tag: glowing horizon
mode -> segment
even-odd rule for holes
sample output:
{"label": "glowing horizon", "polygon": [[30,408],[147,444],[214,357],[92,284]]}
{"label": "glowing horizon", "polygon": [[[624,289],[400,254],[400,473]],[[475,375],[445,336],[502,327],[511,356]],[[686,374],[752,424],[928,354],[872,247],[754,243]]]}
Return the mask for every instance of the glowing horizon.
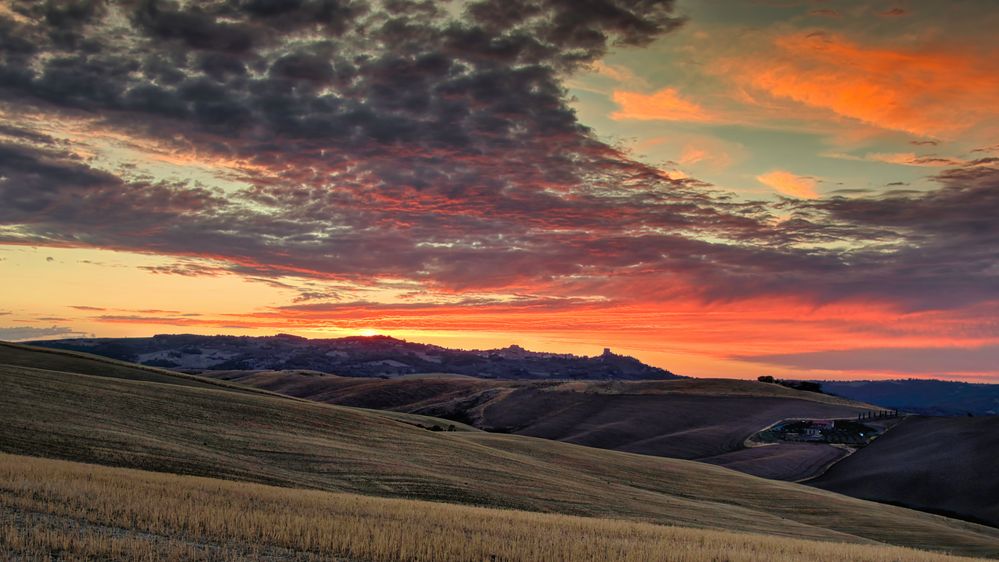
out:
{"label": "glowing horizon", "polygon": [[919,377],[999,383],[999,123],[999,42],[993,33],[999,14],[988,2],[908,2],[876,8],[859,1],[818,8],[810,1],[744,3],[600,0],[591,11],[541,0],[519,13],[489,0],[441,7],[361,2],[335,14],[296,4],[165,3],[156,10],[111,1],[70,9],[0,0],[0,19],[12,41],[1,49],[7,81],[0,96],[0,339],[25,340],[86,335],[116,337],[179,333],[305,336],[383,335],[459,348],[497,348],[516,344],[532,350],[597,355],[605,346],[683,375],[752,378],[761,375],[838,379]]}

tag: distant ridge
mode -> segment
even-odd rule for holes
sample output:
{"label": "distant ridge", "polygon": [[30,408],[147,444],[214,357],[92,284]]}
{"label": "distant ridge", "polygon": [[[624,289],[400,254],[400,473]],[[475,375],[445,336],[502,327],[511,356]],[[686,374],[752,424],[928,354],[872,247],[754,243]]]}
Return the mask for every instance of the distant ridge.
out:
{"label": "distant ridge", "polygon": [[491,350],[456,350],[434,345],[414,343],[387,336],[358,336],[333,339],[311,339],[285,334],[259,337],[241,336],[159,335],[146,338],[82,338],[31,342],[37,346],[89,353],[150,366],[191,371],[220,370],[309,370],[355,377],[389,377],[420,373],[447,373],[494,379],[660,380],[683,378],[667,370],[647,365],[634,358],[613,353],[608,349],[596,357],[529,351],[517,345]]}
{"label": "distant ridge", "polygon": [[899,380],[853,381],[818,381],[825,392],[850,399],[924,415],[962,416],[967,415],[999,415],[999,385],[930,379],[897,379]]}

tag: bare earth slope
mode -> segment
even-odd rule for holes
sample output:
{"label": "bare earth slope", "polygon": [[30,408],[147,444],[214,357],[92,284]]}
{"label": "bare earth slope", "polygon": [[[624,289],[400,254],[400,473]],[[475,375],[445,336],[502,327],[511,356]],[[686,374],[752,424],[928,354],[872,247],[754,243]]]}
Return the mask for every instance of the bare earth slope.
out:
{"label": "bare earth slope", "polygon": [[826,474],[809,484],[859,497],[979,520],[999,527],[999,416],[979,417],[910,417],[870,445],[832,467]]}
{"label": "bare earth slope", "polygon": [[216,389],[206,389],[0,365],[0,451],[162,471],[336,491],[619,518],[828,540],[880,542],[968,554],[999,556],[999,530],[891,506],[875,504],[799,485],[765,480],[698,463],[608,451],[520,436],[467,432],[432,432],[388,418],[381,413]]}
{"label": "bare earth slope", "polygon": [[766,478],[790,481],[800,481],[819,475],[832,464],[847,456],[848,452],[844,449],[824,444],[804,443],[783,443],[778,446],[763,446],[743,449],[726,453],[712,457],[705,457],[697,460]]}
{"label": "bare earth slope", "polygon": [[823,444],[791,445],[744,450],[745,438],[774,422],[788,417],[819,418],[852,417],[873,407],[830,396],[789,389],[778,385],[726,379],[689,379],[662,381],[575,381],[569,382],[489,381],[457,376],[415,376],[396,379],[364,379],[292,372],[235,372],[205,373],[212,376],[298,397],[334,404],[418,413],[459,420],[489,431],[519,434],[620,451],[709,462],[757,475],[793,481],[811,477],[845,452]]}

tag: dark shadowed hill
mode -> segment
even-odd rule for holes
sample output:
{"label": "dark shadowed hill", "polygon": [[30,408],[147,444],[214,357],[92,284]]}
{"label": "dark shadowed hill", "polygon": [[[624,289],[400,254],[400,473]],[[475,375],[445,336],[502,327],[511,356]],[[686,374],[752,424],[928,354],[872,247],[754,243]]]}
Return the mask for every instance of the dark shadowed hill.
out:
{"label": "dark shadowed hill", "polygon": [[750,381],[719,379],[686,379],[662,381],[496,381],[457,376],[416,376],[391,379],[362,379],[298,372],[211,372],[211,376],[293,396],[328,403],[423,414],[460,421],[488,431],[525,435],[608,449],[675,458],[703,460],[758,475],[792,481],[813,476],[845,453],[842,449],[820,444],[768,446],[745,452],[744,440],[761,429],[784,418],[851,418],[870,407],[836,397]]}
{"label": "dark shadowed hill", "polygon": [[999,525],[999,417],[914,417],[908,418],[870,445],[832,467],[826,474],[810,483],[818,487],[858,497],[986,522],[994,526]]}
{"label": "dark shadowed hill", "polygon": [[56,370],[0,364],[0,452],[38,456],[293,487],[626,519],[845,542],[881,542],[966,554],[999,555],[999,530],[892,506],[876,504],[796,484],[761,479],[701,463],[616,452],[515,435],[498,435],[476,431],[432,432],[384,413],[244,392],[74,373],[69,363]]}
{"label": "dark shadowed hill", "polygon": [[899,380],[871,381],[821,381],[824,391],[851,399],[914,413],[929,415],[992,415],[999,414],[999,384],[980,384],[952,381],[909,379]]}
{"label": "dark shadowed hill", "polygon": [[38,346],[85,352],[140,364],[182,370],[273,370],[304,369],[355,377],[394,376],[417,373],[453,373],[494,379],[590,379],[613,380],[664,379],[679,378],[666,370],[646,365],[635,359],[605,351],[601,356],[587,357],[564,354],[532,352],[516,346],[493,350],[455,350],[433,345],[413,343],[385,336],[309,339],[288,335],[263,337],[179,335],[158,335],[150,338],[116,338],[72,339],[32,342]]}

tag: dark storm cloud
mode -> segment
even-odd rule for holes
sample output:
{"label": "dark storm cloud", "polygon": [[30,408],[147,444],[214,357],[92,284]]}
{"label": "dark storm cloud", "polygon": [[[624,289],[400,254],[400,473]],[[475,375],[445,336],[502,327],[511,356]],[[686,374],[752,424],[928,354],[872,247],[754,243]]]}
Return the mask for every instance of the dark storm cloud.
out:
{"label": "dark storm cloud", "polygon": [[22,141],[32,143],[38,145],[50,145],[54,144],[54,139],[48,135],[41,134],[6,124],[0,124],[0,136],[9,138],[14,141]]}
{"label": "dark storm cloud", "polygon": [[999,168],[980,165],[970,165],[944,171],[935,178],[942,185],[939,189],[923,192],[908,190],[891,191],[882,195],[856,198],[835,197],[825,200],[794,203],[804,219],[797,225],[803,236],[821,232],[839,231],[864,241],[881,241],[880,247],[861,248],[844,254],[843,258],[849,265],[845,276],[830,283],[834,295],[862,294],[877,295],[888,294],[908,302],[913,307],[966,304],[996,298],[999,285],[999,220]]}
{"label": "dark storm cloud", "polygon": [[[97,110],[131,110],[190,121],[204,130],[256,128],[259,132],[320,139],[326,148],[375,142],[368,150],[385,149],[382,144],[403,141],[466,148],[471,141],[509,141],[511,130],[536,123],[524,136],[542,131],[567,132],[579,127],[565,103],[556,71],[570,69],[600,57],[610,44],[641,45],[681,24],[672,14],[672,1],[618,0],[558,1],[538,3],[479,2],[468,6],[468,17],[459,23],[433,3],[394,0],[377,9],[357,2],[332,1],[270,2],[200,2],[183,9],[173,3],[148,0],[78,10],[73,16],[52,17],[52,8],[32,2],[15,3],[14,10],[32,20],[24,25],[5,20],[13,37],[25,40],[6,49],[4,70],[19,79],[8,82],[13,90],[59,103]],[[128,50],[117,37],[100,33],[111,11],[131,22]],[[272,135],[261,134],[263,144],[234,147],[250,153],[267,148]],[[80,36],[68,44],[55,39],[68,33]],[[38,52],[51,58],[38,65]]]}
{"label": "dark storm cloud", "polygon": [[21,146],[0,144],[0,223],[24,225],[32,229],[37,241],[64,243],[104,242],[108,238],[154,232],[178,214],[202,215],[211,212],[213,207],[224,205],[224,201],[205,189],[165,184],[126,183],[115,175],[94,169],[65,152],[40,150]]}
{"label": "dark storm cloud", "polygon": [[[102,127],[156,140],[174,151],[245,162],[247,188],[235,193],[99,170],[69,148],[14,123],[0,130],[0,224],[19,226],[16,233],[0,232],[7,242],[112,248],[216,260],[233,272],[263,278],[290,275],[361,282],[374,276],[396,277],[446,289],[528,287],[558,295],[665,296],[690,286],[710,300],[788,291],[828,299],[874,290],[890,295],[901,275],[904,298],[932,302],[941,290],[959,286],[975,297],[994,296],[994,273],[982,261],[996,257],[982,246],[957,248],[970,262],[953,269],[932,261],[947,258],[947,245],[978,244],[992,239],[968,223],[990,207],[963,194],[988,180],[952,170],[939,191],[787,204],[782,208],[739,202],[695,180],[674,181],[601,142],[575,118],[561,81],[570,73],[598,59],[612,46],[642,46],[683,24],[669,0],[499,0],[468,3],[458,18],[436,2],[389,0],[378,4],[343,0],[224,0],[182,3],[146,1],[11,4],[17,18],[0,17],[0,89],[7,104],[57,116],[100,115]],[[183,275],[216,275],[220,270],[183,260],[155,271]],[[950,206],[945,223],[933,227],[925,214],[935,204]],[[303,302],[337,297],[317,291],[303,291]],[[794,215],[778,225],[775,211]],[[838,250],[813,249],[835,243]]]}

